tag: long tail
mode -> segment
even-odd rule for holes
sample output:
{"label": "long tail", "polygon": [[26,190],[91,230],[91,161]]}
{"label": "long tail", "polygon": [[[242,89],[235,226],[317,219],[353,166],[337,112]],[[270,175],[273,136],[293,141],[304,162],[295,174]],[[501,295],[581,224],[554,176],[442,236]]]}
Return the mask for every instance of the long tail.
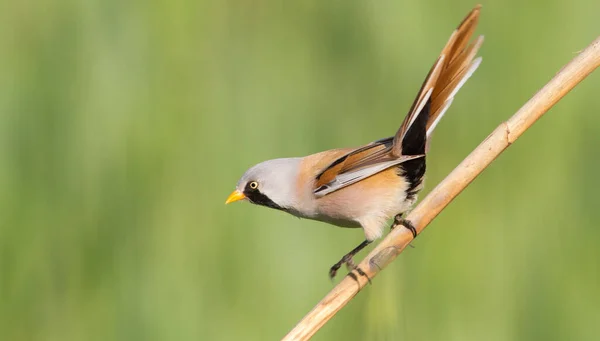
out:
{"label": "long tail", "polygon": [[481,57],[475,58],[477,53],[483,42],[483,36],[479,36],[473,43],[469,44],[478,22],[481,7],[479,4],[470,12],[452,34],[443,50],[431,69],[422,86],[409,112],[395,136],[392,149],[392,154],[397,157],[401,155],[417,155],[425,153],[427,140],[451,104],[456,94],[481,63]]}

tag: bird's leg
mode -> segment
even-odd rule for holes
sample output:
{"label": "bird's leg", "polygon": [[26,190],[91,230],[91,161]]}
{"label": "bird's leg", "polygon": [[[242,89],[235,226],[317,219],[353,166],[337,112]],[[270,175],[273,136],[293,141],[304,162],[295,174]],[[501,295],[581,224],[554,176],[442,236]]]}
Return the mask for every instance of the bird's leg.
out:
{"label": "bird's leg", "polygon": [[399,214],[395,216],[394,222],[390,228],[390,230],[392,230],[399,225],[401,225],[405,227],[409,230],[410,230],[413,235],[413,239],[416,238],[417,234],[416,228],[414,226],[411,221],[407,220],[402,217],[402,214]]}
{"label": "bird's leg", "polygon": [[343,264],[346,264],[350,271],[355,270],[360,274],[358,275],[366,276],[366,274],[359,268],[355,265],[353,260],[353,256],[359,252],[364,248],[371,243],[371,241],[365,240],[356,247],[341,258],[340,261],[333,265],[330,270],[329,273],[330,278],[333,279],[336,275],[337,272]]}

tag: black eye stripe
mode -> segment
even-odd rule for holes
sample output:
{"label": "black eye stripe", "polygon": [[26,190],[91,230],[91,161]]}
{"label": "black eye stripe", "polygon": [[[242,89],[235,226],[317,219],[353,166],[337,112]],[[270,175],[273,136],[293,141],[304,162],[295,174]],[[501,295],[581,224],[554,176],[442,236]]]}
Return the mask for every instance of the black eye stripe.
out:
{"label": "black eye stripe", "polygon": [[277,204],[264,194],[257,190],[253,190],[244,194],[246,195],[246,196],[252,203],[276,209],[285,211],[285,209]]}
{"label": "black eye stripe", "polygon": [[266,195],[261,192],[259,188],[260,186],[257,181],[250,181],[245,184],[244,194],[252,203],[280,210],[286,210],[277,204]]}

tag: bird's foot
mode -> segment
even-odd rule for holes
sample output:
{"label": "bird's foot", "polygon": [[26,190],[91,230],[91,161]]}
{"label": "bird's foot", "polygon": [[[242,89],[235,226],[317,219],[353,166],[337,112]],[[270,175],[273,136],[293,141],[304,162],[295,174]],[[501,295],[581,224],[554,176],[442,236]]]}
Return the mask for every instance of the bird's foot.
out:
{"label": "bird's foot", "polygon": [[329,272],[329,276],[332,280],[334,279],[338,271],[344,263],[347,267],[351,272],[355,268],[357,268],[353,260],[353,255],[347,254],[346,254],[335,264],[331,267]]}
{"label": "bird's foot", "polygon": [[370,243],[370,242],[366,240],[363,242],[354,249],[345,255],[335,264],[331,267],[329,272],[329,276],[332,280],[336,277],[337,272],[343,264],[345,264],[350,273],[349,274],[352,278],[358,281],[356,275],[352,272],[355,271],[361,276],[366,276],[370,284],[371,281],[367,274],[355,264],[352,257]]}
{"label": "bird's foot", "polygon": [[336,277],[337,272],[344,263],[349,271],[349,276],[353,278],[356,282],[358,279],[354,272],[358,273],[358,275],[366,277],[369,283],[371,283],[369,276],[359,267],[355,264],[353,260],[353,255],[347,254],[338,262],[332,266],[329,272],[330,279],[332,280]]}
{"label": "bird's foot", "polygon": [[408,229],[413,235],[413,239],[417,237],[417,231],[416,229],[410,220],[404,219],[401,214],[399,214],[395,216],[394,222],[390,228],[391,230],[395,229],[398,225],[401,225]]}

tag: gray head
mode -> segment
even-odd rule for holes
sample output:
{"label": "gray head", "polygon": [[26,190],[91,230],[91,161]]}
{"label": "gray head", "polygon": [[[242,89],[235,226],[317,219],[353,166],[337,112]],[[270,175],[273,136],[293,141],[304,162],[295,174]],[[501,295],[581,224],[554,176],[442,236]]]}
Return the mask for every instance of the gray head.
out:
{"label": "gray head", "polygon": [[236,190],[229,197],[226,203],[246,199],[255,204],[283,210],[294,207],[294,200],[297,196],[296,191],[296,182],[301,158],[283,158],[266,161],[258,164],[247,170],[237,183]]}

